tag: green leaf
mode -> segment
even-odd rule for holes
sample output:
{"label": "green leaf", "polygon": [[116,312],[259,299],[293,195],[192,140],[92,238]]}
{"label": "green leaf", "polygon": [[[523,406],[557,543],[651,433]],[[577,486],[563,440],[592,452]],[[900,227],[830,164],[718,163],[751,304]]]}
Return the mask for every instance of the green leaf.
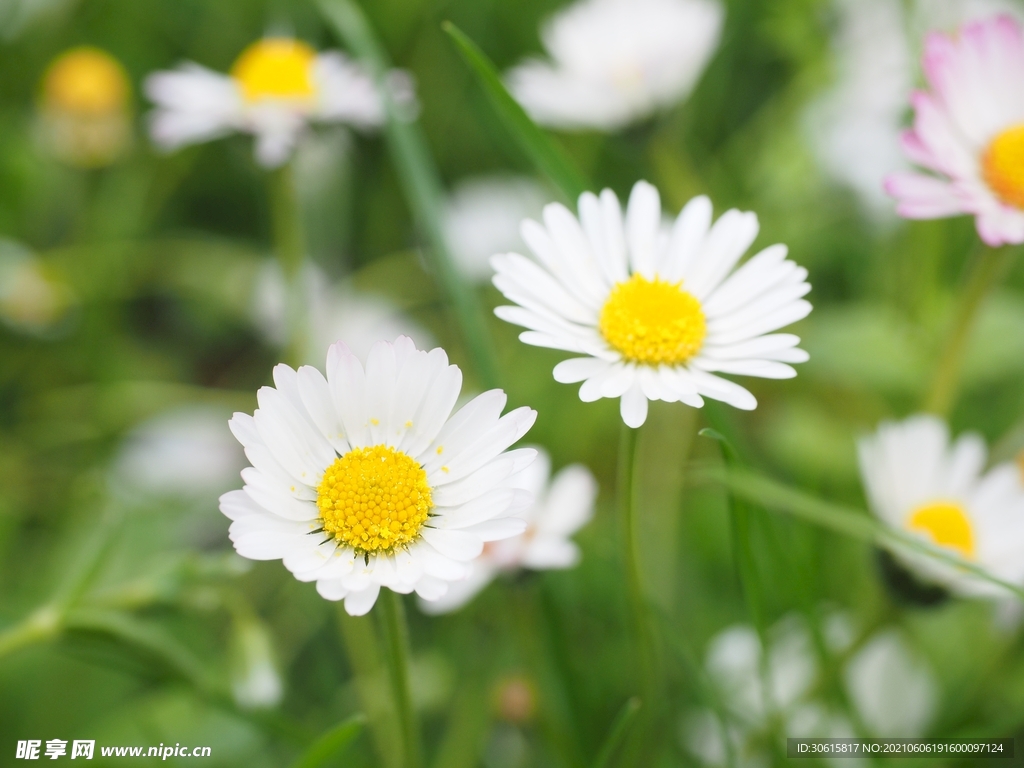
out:
{"label": "green leaf", "polygon": [[451,22],[444,22],[442,28],[451,37],[463,58],[475,75],[488,96],[496,112],[512,136],[541,173],[545,175],[573,202],[590,187],[588,182],[565,153],[544,131],[539,128],[506,89],[494,64],[470,38]]}
{"label": "green leaf", "polygon": [[387,75],[390,65],[385,51],[360,8],[350,0],[318,0],[318,5],[323,15],[353,53],[367,69],[375,81],[385,105],[387,116],[385,132],[392,160],[408,203],[418,226],[429,245],[426,255],[432,271],[454,312],[484,388],[494,388],[497,384],[496,366],[482,311],[476,295],[466,283],[454,263],[447,245],[442,224],[443,185],[424,136],[415,122],[408,119],[394,101],[387,83]]}
{"label": "green leaf", "polygon": [[365,724],[365,717],[361,714],[356,714],[324,733],[293,762],[291,768],[319,768],[328,764],[332,759],[340,756],[360,734]]}
{"label": "green leaf", "polygon": [[608,734],[594,763],[594,768],[607,768],[616,751],[624,742],[631,726],[641,707],[641,702],[639,698],[633,697],[627,700],[619,712]]}

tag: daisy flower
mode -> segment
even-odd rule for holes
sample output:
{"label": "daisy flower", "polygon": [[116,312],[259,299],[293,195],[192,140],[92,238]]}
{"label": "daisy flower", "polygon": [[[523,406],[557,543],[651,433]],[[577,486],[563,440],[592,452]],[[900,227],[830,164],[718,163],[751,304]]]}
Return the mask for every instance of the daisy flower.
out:
{"label": "daisy flower", "polygon": [[979,235],[990,247],[1024,242],[1024,91],[1019,86],[1024,76],[1024,36],[1018,23],[1006,14],[964,25],[956,37],[934,32],[925,39],[924,69],[931,91],[914,93],[912,100],[915,112],[914,128],[903,135],[903,148],[909,159],[932,174],[895,173],[886,180],[886,190],[899,201],[898,213],[906,218],[929,219],[964,214],[974,214]]}
{"label": "daisy flower", "polygon": [[724,14],[721,4],[712,0],[581,0],[556,14],[542,30],[542,41],[552,61],[529,60],[512,69],[506,77],[511,92],[538,123],[558,128],[616,130],[676,103],[689,94],[717,46]]}
{"label": "daisy flower", "polygon": [[[274,168],[288,160],[302,130],[313,121],[346,123],[363,130],[379,126],[385,119],[382,101],[369,74],[339,51],[318,53],[302,41],[281,37],[259,39],[243,51],[227,76],[190,62],[175,70],[154,73],[147,78],[144,90],[157,107],[151,118],[151,136],[160,147],[169,150],[214,139],[238,131],[256,135],[256,159],[265,167]],[[412,89],[405,75],[392,72],[396,95],[408,101]]]}
{"label": "daisy flower", "polygon": [[98,48],[84,46],[65,51],[50,64],[43,79],[39,111],[38,129],[43,145],[57,158],[71,165],[87,168],[109,165],[125,153],[132,143],[131,89],[128,76],[121,64],[108,53]]}
{"label": "daisy flower", "polygon": [[[915,535],[987,570],[993,575],[1011,583],[1024,584],[1024,485],[1015,462],[1005,462],[983,473],[987,452],[982,438],[966,433],[951,444],[946,423],[934,416],[918,415],[901,422],[883,422],[875,434],[859,440],[858,449],[861,473],[872,511],[888,525]],[[1006,590],[961,570],[922,554],[900,550],[894,553],[906,566],[928,581],[939,583],[961,594],[1003,597]]]}
{"label": "daisy flower", "polygon": [[524,569],[534,570],[565,569],[575,566],[579,560],[579,549],[570,537],[592,518],[598,488],[596,480],[587,468],[578,464],[565,467],[552,478],[550,457],[543,449],[537,448],[537,460],[513,478],[511,484],[528,492],[535,502],[519,515],[527,521],[527,528],[521,535],[485,545],[482,555],[471,563],[466,579],[450,585],[446,595],[434,602],[423,602],[421,606],[425,612],[433,614],[447,613],[463,606],[479,593],[498,575]]}
{"label": "daisy flower", "polygon": [[645,423],[649,400],[677,401],[701,408],[705,396],[748,410],[757,407],[755,397],[744,388],[715,374],[723,373],[775,378],[795,377],[791,364],[808,360],[795,335],[770,333],[807,316],[812,306],[802,298],[810,289],[806,270],[786,259],[787,247],[775,244],[734,269],[759,232],[756,214],[729,210],[712,225],[712,203],[703,195],[688,202],[668,232],[661,228],[661,207],[657,189],[643,181],[634,186],[624,218],[617,196],[609,190],[580,195],[578,219],[560,203],[545,206],[542,224],[527,219],[521,232],[536,261],[515,253],[494,256],[495,286],[516,305],[496,308],[498,317],[529,329],[519,336],[524,343],[582,354],[555,366],[554,378],[561,383],[583,382],[579,397],[586,402],[618,397],[623,421],[633,429]]}
{"label": "daisy flower", "polygon": [[510,485],[509,478],[530,464],[536,454],[532,449],[505,450],[529,431],[537,414],[526,406],[501,416],[507,397],[498,389],[481,394],[449,418],[461,388],[462,374],[441,348],[420,352],[406,336],[393,343],[379,342],[371,349],[364,367],[342,342],[329,347],[326,378],[316,368],[279,365],[274,369],[275,387],[263,387],[258,394],[259,407],[252,416],[236,413],[229,424],[253,465],[242,472],[245,487],[221,496],[221,511],[232,520],[229,534],[239,555],[258,560],[280,559],[299,581],[316,581],[319,594],[329,600],[344,600],[347,613],[361,616],[372,608],[382,586],[403,594],[414,591],[426,601],[443,597],[450,582],[465,578],[468,563],[481,554],[485,543],[521,534],[527,522],[511,516],[530,503],[527,493]]}

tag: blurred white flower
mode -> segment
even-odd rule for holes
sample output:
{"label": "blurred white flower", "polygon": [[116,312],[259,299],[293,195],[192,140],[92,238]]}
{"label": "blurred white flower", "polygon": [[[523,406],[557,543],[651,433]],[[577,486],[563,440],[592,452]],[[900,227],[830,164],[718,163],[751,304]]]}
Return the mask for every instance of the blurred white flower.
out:
{"label": "blurred white flower", "polygon": [[587,468],[578,464],[565,467],[552,478],[550,457],[543,449],[537,448],[537,460],[511,480],[512,486],[526,491],[534,498],[531,506],[516,515],[527,521],[527,529],[519,536],[487,544],[481,556],[469,564],[466,579],[450,584],[447,594],[434,602],[420,601],[420,607],[428,614],[448,613],[465,605],[491,582],[497,575],[522,569],[536,570],[563,569],[575,566],[579,559],[579,549],[570,537],[592,518],[598,488],[596,480]]}
{"label": "blurred white flower", "polygon": [[47,270],[29,250],[15,241],[0,239],[0,321],[12,329],[35,335],[44,335],[62,320],[74,304],[74,296],[69,286],[55,274]]}
{"label": "blurred white flower", "polygon": [[233,622],[230,662],[231,684],[232,695],[237,705],[243,709],[254,709],[271,708],[280,703],[284,692],[284,685],[277,667],[272,638],[266,626],[255,617],[236,615]]}
{"label": "blurred white flower", "polygon": [[241,469],[245,466],[244,454],[225,424],[230,413],[221,408],[191,405],[172,409],[147,420],[132,430],[124,440],[114,464],[114,479],[121,487],[157,496],[215,497],[236,483]]}
{"label": "blurred white flower", "polygon": [[[307,262],[302,278],[308,322],[309,338],[304,347],[307,364],[319,364],[323,349],[340,340],[357,356],[365,357],[374,343],[383,339],[392,339],[402,335],[409,336],[420,348],[434,345],[433,336],[383,297],[362,293],[343,285],[332,285],[320,269]],[[257,276],[252,303],[252,315],[256,324],[270,343],[281,346],[287,342],[288,334],[286,311],[287,287],[278,262],[269,260]]]}
{"label": "blurred white flower", "polygon": [[937,709],[938,687],[933,675],[926,662],[911,650],[897,629],[888,629],[878,633],[861,648],[848,662],[843,675],[849,697],[870,735],[876,737],[918,737],[924,734]]}
{"label": "blurred white flower", "polygon": [[616,130],[683,100],[691,91],[717,47],[724,16],[723,6],[713,0],[580,0],[549,19],[542,31],[542,41],[552,61],[526,60],[506,74],[510,91],[538,123],[560,128]]}
{"label": "blurred white flower", "polygon": [[[1014,584],[1024,584],[1024,490],[1019,469],[1014,462],[1004,462],[984,473],[987,449],[980,435],[964,434],[951,444],[947,424],[933,415],[916,415],[901,422],[883,422],[875,434],[859,439],[858,448],[862,478],[872,511],[886,524],[917,536],[989,571],[993,575]],[[925,580],[939,583],[961,594],[1006,597],[1006,590],[958,568],[925,555],[900,548],[893,554]]]}
{"label": "blurred white flower", "polygon": [[131,88],[127,74],[121,64],[108,53],[97,48],[84,46],[71,49],[58,56],[49,66],[43,80],[37,127],[44,147],[54,156],[71,165],[87,168],[106,166],[121,157],[131,145],[133,136],[131,101]]}
{"label": "blurred white flower", "polygon": [[556,202],[544,207],[543,225],[530,219],[522,224],[522,235],[536,259],[513,253],[495,255],[493,284],[516,306],[500,306],[494,313],[505,321],[527,328],[519,337],[525,343],[584,355],[560,362],[552,373],[560,383],[583,383],[578,393],[583,402],[619,397],[623,422],[634,429],[646,422],[649,399],[702,407],[706,396],[745,410],[756,409],[757,401],[747,389],[716,374],[735,374],[775,379],[795,378],[797,372],[789,364],[808,360],[797,335],[772,333],[809,315],[807,271],[788,259],[785,245],[772,245],[736,267],[758,235],[759,223],[754,213],[729,210],[712,223],[712,203],[706,196],[695,197],[684,207],[669,230],[664,229],[659,192],[643,180],[634,186],[624,215],[616,194],[606,188],[599,197],[588,192],[579,197],[578,217]]}
{"label": "blurred white flower", "polygon": [[926,38],[923,59],[929,90],[915,92],[910,100],[915,112],[913,128],[902,135],[902,146],[908,158],[927,173],[894,173],[886,178],[885,188],[898,202],[897,211],[903,218],[930,219],[967,214],[974,216],[977,233],[989,247],[1024,243],[1024,176],[1021,172],[1024,145],[1024,98],[1018,85],[1024,77],[1024,27],[1008,14],[966,23],[952,34],[932,32]]}
{"label": "blurred white flower", "polygon": [[[283,37],[268,37],[249,45],[236,60],[228,76],[190,62],[174,70],[154,73],[147,78],[144,90],[157,107],[151,117],[151,133],[156,144],[169,151],[189,144],[205,142],[238,131],[256,135],[256,158],[265,168],[277,167],[288,160],[301,132],[311,121],[345,123],[362,130],[378,127],[384,120],[383,102],[371,79],[361,66],[337,50],[318,53],[302,41]],[[397,101],[409,104],[413,99],[411,82],[406,74],[395,71],[388,80]]]}
{"label": "blurred white flower", "polygon": [[393,343],[381,341],[373,346],[364,364],[340,341],[327,350],[326,377],[316,367],[276,365],[273,386],[258,391],[259,407],[252,416],[236,412],[229,424],[253,465],[243,470],[244,488],[222,495],[220,509],[232,521],[229,534],[238,554],[254,560],[280,560],[299,581],[317,583],[317,592],[327,600],[344,600],[347,613],[361,616],[373,608],[382,587],[430,600],[442,598],[451,583],[466,577],[466,564],[480,556],[485,543],[516,536],[525,530],[527,522],[514,516],[530,503],[529,493],[511,486],[508,480],[531,463],[537,454],[533,449],[507,450],[532,427],[537,413],[525,406],[500,416],[508,398],[500,389],[485,392],[451,415],[462,384],[462,373],[439,347],[429,352],[417,350],[410,339],[402,336]]}
{"label": "blurred white flower", "polygon": [[895,221],[891,201],[883,187],[887,174],[908,168],[900,142],[908,100],[919,75],[915,52],[920,38],[930,29],[952,29],[971,18],[1019,9],[1009,0],[918,0],[908,5],[901,0],[833,0],[837,21],[833,45],[837,80],[832,88],[808,108],[807,120],[811,144],[825,172],[852,189],[875,219]]}
{"label": "blurred white flower", "polygon": [[550,196],[541,185],[529,177],[492,176],[466,179],[457,184],[446,204],[444,212],[444,225],[448,243],[456,263],[466,277],[476,282],[489,281],[494,272],[489,263],[492,254],[520,250],[525,247],[519,231],[523,219],[539,217]]}

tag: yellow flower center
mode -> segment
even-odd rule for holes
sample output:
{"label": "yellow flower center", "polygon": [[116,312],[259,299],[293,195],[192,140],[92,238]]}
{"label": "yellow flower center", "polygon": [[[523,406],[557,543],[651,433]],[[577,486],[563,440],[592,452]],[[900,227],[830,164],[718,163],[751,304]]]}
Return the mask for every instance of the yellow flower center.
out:
{"label": "yellow flower center", "polygon": [[630,361],[651,365],[684,363],[700,350],[707,332],[704,314],[699,300],[680,287],[682,283],[672,283],[656,278],[651,281],[636,273],[630,279],[615,286],[601,311],[598,327],[608,343]]}
{"label": "yellow flower center", "polygon": [[125,107],[129,93],[128,77],[123,68],[113,57],[101,50],[89,47],[81,47],[70,50],[58,57],[48,68],[43,80],[43,97],[46,105],[66,112],[81,115],[101,115],[119,111]]}
{"label": "yellow flower center", "polygon": [[327,469],[317,489],[317,502],[323,530],[340,542],[362,553],[378,552],[389,553],[410,543],[417,537],[432,508],[431,492],[424,469],[405,453],[383,445],[353,449],[333,462]]}
{"label": "yellow flower center", "polygon": [[316,89],[312,77],[312,67],[317,53],[303,42],[288,38],[266,38],[252,44],[242,52],[232,67],[231,75],[238,83],[245,99],[251,103],[267,99],[285,99],[300,100],[312,97]]}
{"label": "yellow flower center", "polygon": [[911,516],[907,523],[907,527],[910,531],[926,533],[935,544],[957,550],[965,559],[973,559],[975,555],[975,543],[972,525],[963,507],[957,503],[943,501],[926,504],[917,509]]}
{"label": "yellow flower center", "polygon": [[999,134],[988,146],[982,158],[982,170],[985,181],[1000,199],[1007,204],[1024,209],[1024,124],[1011,128]]}

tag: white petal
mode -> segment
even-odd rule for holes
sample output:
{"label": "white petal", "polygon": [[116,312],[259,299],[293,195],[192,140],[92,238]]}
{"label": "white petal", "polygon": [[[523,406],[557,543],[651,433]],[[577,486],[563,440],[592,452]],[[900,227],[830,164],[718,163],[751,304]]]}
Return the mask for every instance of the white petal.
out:
{"label": "white petal", "polygon": [[457,561],[467,561],[479,556],[483,548],[483,542],[480,537],[462,531],[446,530],[437,530],[426,527],[421,530],[421,537],[441,554]]}
{"label": "white petal", "polygon": [[641,181],[635,184],[631,192],[626,213],[626,234],[632,270],[650,280],[654,279],[658,256],[656,247],[661,221],[661,208],[660,197],[656,188],[647,182]]}
{"label": "white petal", "polygon": [[349,593],[345,598],[345,611],[351,616],[362,616],[368,613],[375,603],[379,594],[380,586],[376,584],[373,584],[361,591]]}
{"label": "white petal", "polygon": [[620,402],[620,414],[625,424],[632,428],[639,428],[646,421],[648,410],[648,402],[638,381],[627,392],[622,395]]}

